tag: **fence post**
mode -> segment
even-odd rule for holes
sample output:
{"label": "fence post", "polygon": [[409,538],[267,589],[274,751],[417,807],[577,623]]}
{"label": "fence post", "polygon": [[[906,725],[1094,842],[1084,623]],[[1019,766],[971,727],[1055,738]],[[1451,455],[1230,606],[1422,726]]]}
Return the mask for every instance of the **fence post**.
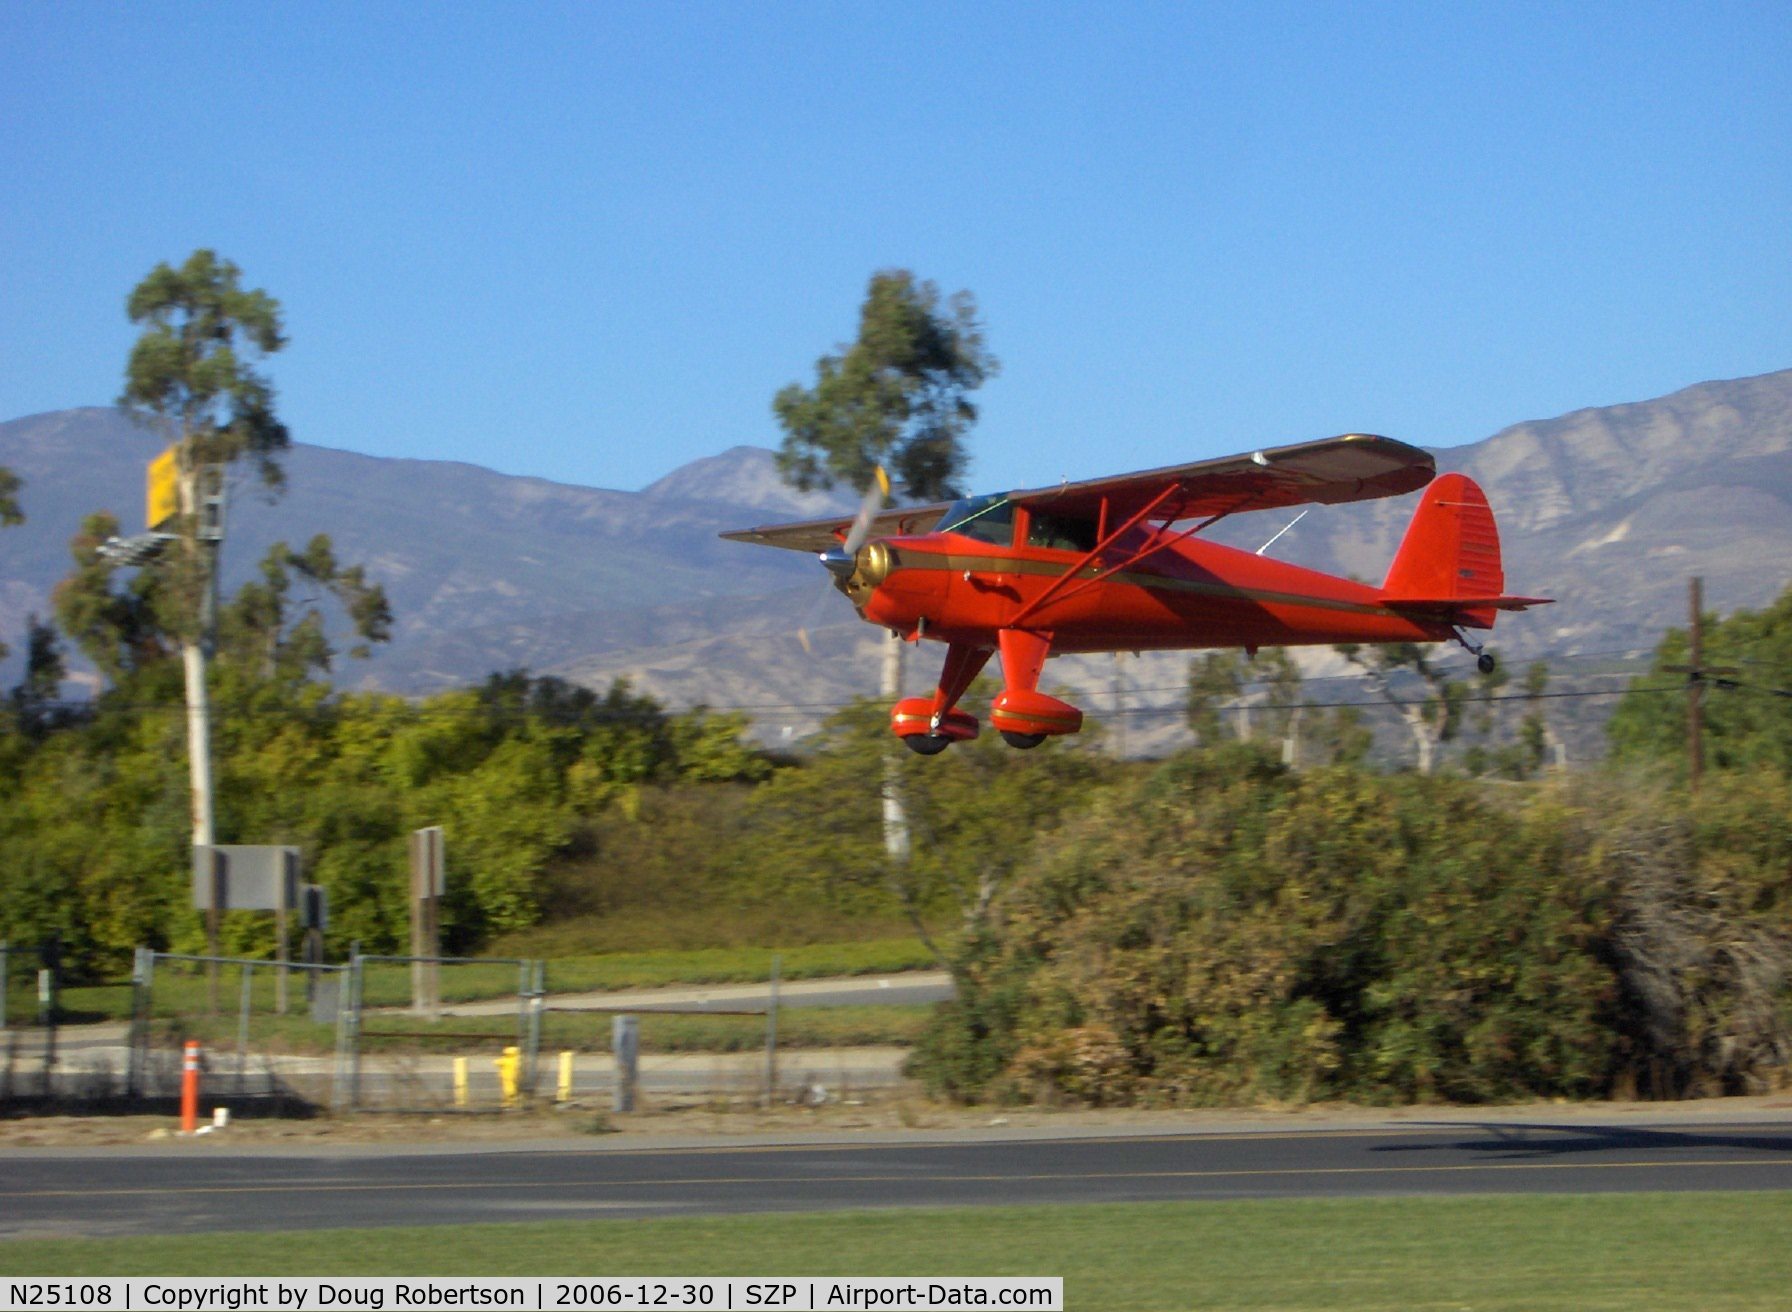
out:
{"label": "fence post", "polygon": [[768,1107],[775,1103],[777,1086],[777,1030],[781,965],[781,955],[774,954],[771,971],[767,1010],[764,1104]]}
{"label": "fence post", "polygon": [[57,1031],[58,1007],[56,991],[56,969],[44,967],[38,974],[39,1021],[44,1030],[45,1039],[42,1076],[43,1094],[47,1099],[54,1094],[54,1072],[57,1061]]}
{"label": "fence post", "polygon": [[361,1034],[363,1016],[365,973],[365,958],[357,957],[353,970],[351,1011],[349,1023],[351,1068],[351,1110],[359,1111],[361,1104],[362,1047]]}
{"label": "fence post", "polygon": [[155,954],[153,949],[139,946],[135,951],[133,970],[133,998],[127,1080],[127,1096],[134,1098],[144,1096],[148,1059],[149,1035]]}
{"label": "fence post", "polygon": [[614,1015],[612,1044],[615,1072],[612,1106],[614,1112],[625,1113],[635,1111],[638,1070],[638,1019],[635,1015]]}
{"label": "fence post", "polygon": [[252,988],[253,966],[244,961],[240,974],[239,1020],[236,1050],[236,1088],[239,1096],[244,1093],[246,1080],[246,1066],[252,1004]]}
{"label": "fence post", "polygon": [[545,992],[545,963],[539,960],[532,963],[532,983],[528,1000],[528,1029],[526,1045],[524,1049],[524,1091],[531,1103],[537,1095],[540,1051]]}
{"label": "fence post", "polygon": [[341,983],[342,995],[339,1016],[339,1071],[345,1090],[342,1101],[350,1112],[358,1110],[360,1102],[360,1044],[359,1033],[361,1016],[363,963],[358,940],[352,947],[346,978]]}

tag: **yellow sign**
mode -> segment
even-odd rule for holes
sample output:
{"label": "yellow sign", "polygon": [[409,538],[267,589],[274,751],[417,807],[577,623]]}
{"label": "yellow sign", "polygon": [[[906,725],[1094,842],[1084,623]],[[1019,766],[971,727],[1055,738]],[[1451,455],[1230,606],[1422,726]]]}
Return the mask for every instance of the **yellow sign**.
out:
{"label": "yellow sign", "polygon": [[152,531],[159,530],[179,513],[178,446],[170,446],[163,454],[149,462],[147,488],[147,528]]}

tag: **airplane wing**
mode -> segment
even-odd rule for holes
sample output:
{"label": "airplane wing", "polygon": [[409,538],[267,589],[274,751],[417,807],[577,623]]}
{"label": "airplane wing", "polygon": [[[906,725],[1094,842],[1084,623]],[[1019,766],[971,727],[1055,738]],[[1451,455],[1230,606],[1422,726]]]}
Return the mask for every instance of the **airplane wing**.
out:
{"label": "airplane wing", "polygon": [[[1436,474],[1432,455],[1418,448],[1377,435],[1349,434],[1334,438],[1136,473],[1009,493],[1008,500],[1054,514],[1095,518],[1104,499],[1108,502],[1108,523],[1120,523],[1161,496],[1165,499],[1151,512],[1150,519],[1163,522],[1312,503],[1332,504],[1405,494],[1426,485]],[[819,553],[840,544],[854,520],[850,514],[723,533],[725,539]],[[883,510],[873,521],[872,537],[923,534],[933,529],[951,503]]]}
{"label": "airplane wing", "polygon": [[[840,545],[854,522],[855,515],[849,512],[833,517],[726,532],[718,535],[724,539],[791,549],[817,554]],[[870,537],[882,537],[925,533],[934,528],[951,503],[940,502],[922,506],[886,509],[873,518]]]}
{"label": "airplane wing", "polygon": [[1436,474],[1432,455],[1420,449],[1388,438],[1365,434],[1348,434],[1339,437],[1136,473],[1011,493],[1008,500],[1057,515],[1096,517],[1105,498],[1110,524],[1126,519],[1174,487],[1148,518],[1161,522],[1317,503],[1333,504],[1405,494],[1426,485]]}

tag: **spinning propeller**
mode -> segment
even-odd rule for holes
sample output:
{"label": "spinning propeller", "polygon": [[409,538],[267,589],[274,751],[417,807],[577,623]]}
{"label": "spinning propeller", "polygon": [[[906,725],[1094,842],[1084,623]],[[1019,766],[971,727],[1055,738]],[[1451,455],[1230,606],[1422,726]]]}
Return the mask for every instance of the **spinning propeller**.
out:
{"label": "spinning propeller", "polygon": [[[890,496],[891,486],[887,473],[881,465],[874,467],[873,479],[866,491],[853,523],[842,543],[818,554],[818,559],[831,575],[833,587],[843,592],[856,567],[857,554],[869,536],[876,519]],[[797,630],[797,636],[806,653],[814,655],[808,633],[817,620],[820,608],[828,600],[824,592],[812,605],[803,623]]]}

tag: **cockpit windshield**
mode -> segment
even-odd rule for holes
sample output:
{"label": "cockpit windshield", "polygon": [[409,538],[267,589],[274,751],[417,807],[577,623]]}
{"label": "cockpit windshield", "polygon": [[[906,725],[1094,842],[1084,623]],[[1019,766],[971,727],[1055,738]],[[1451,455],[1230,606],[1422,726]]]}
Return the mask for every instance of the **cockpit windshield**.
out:
{"label": "cockpit windshield", "polygon": [[952,504],[942,517],[935,531],[959,533],[984,542],[1006,546],[1012,543],[1014,508],[1004,495],[987,495],[962,499]]}

